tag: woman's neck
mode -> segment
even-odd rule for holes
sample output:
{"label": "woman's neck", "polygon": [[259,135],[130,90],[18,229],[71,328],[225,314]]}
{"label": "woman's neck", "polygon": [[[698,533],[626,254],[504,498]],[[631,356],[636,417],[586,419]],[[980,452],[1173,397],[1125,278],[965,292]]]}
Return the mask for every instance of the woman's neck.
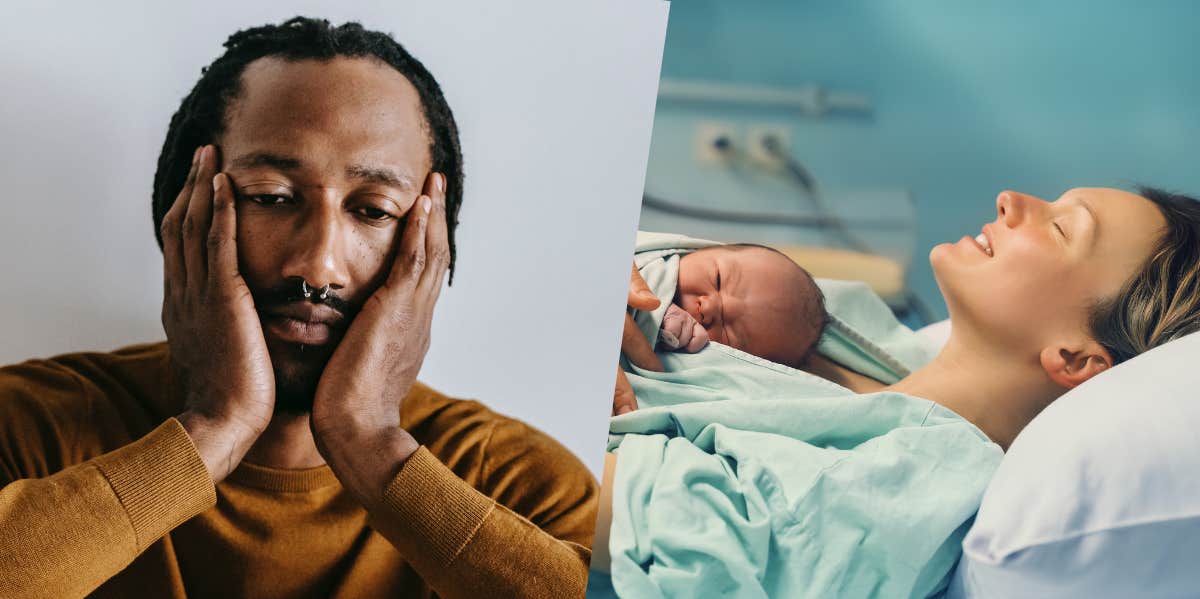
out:
{"label": "woman's neck", "polygon": [[1039,412],[1063,391],[1045,376],[1036,355],[1025,362],[1013,361],[1011,355],[1001,356],[987,343],[971,344],[953,336],[933,361],[886,389],[933,401],[956,413],[979,428],[990,438],[1006,450],[1016,436]]}

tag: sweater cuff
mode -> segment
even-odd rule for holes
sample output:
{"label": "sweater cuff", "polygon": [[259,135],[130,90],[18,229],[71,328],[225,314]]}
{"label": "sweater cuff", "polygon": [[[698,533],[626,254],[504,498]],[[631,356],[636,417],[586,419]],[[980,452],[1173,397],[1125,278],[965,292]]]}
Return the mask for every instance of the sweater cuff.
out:
{"label": "sweater cuff", "polygon": [[430,554],[442,565],[450,565],[476,533],[495,505],[494,501],[468,484],[442,463],[423,445],[408,458],[397,474],[384,490],[383,500],[377,514],[371,514],[371,525],[396,545],[401,552],[419,550]]}
{"label": "sweater cuff", "polygon": [[179,525],[215,505],[216,495],[211,476],[186,431],[177,419],[171,418],[137,441],[95,459],[94,464],[107,479],[131,522],[140,552]]}

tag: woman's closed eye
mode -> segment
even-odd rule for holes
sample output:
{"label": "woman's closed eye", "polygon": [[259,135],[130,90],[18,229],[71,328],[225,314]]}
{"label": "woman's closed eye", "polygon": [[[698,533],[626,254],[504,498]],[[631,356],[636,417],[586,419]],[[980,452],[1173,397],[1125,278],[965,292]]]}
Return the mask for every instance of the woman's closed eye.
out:
{"label": "woman's closed eye", "polygon": [[1069,239],[1064,229],[1057,220],[1053,222],[1054,226],[1057,230],[1059,234],[1064,240]]}

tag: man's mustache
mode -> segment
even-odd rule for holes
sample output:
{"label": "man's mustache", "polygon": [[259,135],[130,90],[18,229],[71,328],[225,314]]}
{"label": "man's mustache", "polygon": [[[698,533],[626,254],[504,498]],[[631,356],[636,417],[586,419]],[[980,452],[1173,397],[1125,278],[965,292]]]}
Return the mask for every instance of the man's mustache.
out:
{"label": "man's mustache", "polygon": [[310,297],[305,298],[299,279],[294,282],[288,281],[270,288],[250,289],[257,311],[261,314],[274,308],[297,302],[305,302],[327,306],[338,312],[342,317],[341,323],[344,327],[356,315],[358,308],[339,296],[332,290],[323,298],[310,287]]}

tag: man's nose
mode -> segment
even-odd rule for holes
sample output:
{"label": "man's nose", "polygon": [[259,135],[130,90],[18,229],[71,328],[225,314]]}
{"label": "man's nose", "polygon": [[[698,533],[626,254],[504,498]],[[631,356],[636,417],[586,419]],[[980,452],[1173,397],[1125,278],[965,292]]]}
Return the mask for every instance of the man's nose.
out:
{"label": "man's nose", "polygon": [[336,290],[344,288],[348,283],[349,276],[345,252],[340,209],[329,202],[321,202],[308,205],[295,224],[291,242],[287,245],[288,256],[284,264],[282,274],[284,278],[302,278],[310,287],[319,288],[327,285]]}

